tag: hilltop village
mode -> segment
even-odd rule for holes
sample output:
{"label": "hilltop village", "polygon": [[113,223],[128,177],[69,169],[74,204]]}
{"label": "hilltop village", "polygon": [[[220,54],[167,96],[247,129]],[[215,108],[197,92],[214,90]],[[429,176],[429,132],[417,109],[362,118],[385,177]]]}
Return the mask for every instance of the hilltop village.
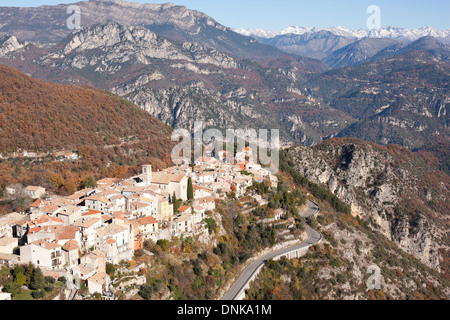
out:
{"label": "hilltop village", "polygon": [[196,160],[194,165],[182,165],[171,167],[159,172],[153,172],[151,165],[143,165],[142,174],[126,179],[107,178],[97,181],[95,188],[85,189],[67,197],[46,194],[45,189],[37,186],[27,187],[24,191],[35,200],[26,213],[12,213],[0,218],[0,263],[12,267],[31,263],[42,270],[45,276],[67,279],[70,286],[82,283],[87,287],[89,294],[101,294],[104,299],[113,297],[110,288],[111,280],[106,270],[107,264],[117,265],[132,259],[136,252],[143,249],[145,241],[171,240],[175,237],[194,237],[208,231],[205,219],[210,217],[216,208],[216,204],[230,196],[234,198],[250,197],[260,206],[267,204],[267,200],[248,189],[256,182],[260,183],[264,182],[273,188],[277,188],[278,178],[268,170],[253,162],[250,157],[251,149],[247,147],[236,155],[232,163],[226,163],[226,152],[220,153],[218,159],[211,157],[203,157]]}

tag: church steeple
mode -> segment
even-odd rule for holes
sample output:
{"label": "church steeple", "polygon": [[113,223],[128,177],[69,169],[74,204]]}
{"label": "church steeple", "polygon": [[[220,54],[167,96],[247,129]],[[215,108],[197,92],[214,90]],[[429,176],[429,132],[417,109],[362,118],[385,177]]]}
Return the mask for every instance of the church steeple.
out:
{"label": "church steeple", "polygon": [[152,165],[143,165],[143,179],[145,186],[150,186],[152,181]]}

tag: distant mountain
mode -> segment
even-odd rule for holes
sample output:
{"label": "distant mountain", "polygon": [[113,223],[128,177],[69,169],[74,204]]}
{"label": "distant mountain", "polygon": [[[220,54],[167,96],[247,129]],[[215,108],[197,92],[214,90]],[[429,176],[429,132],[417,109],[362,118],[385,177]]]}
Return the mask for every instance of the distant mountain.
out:
{"label": "distant mountain", "polygon": [[394,45],[386,48],[382,50],[373,56],[371,60],[380,60],[404,54],[413,51],[419,50],[428,52],[437,58],[441,60],[445,61],[450,59],[450,46],[445,44],[441,42],[437,39],[429,36],[418,39],[417,41],[416,41],[407,45],[399,44],[401,45]]}
{"label": "distant mountain", "polygon": [[330,107],[340,110],[352,115],[357,120],[339,133],[339,137],[355,137],[363,140],[385,145],[390,144],[399,144],[414,149],[431,143],[440,137],[448,137],[450,121],[447,115],[450,107],[449,92],[450,66],[447,62],[435,58],[431,53],[424,51],[412,51],[381,61],[367,62],[360,65],[339,69],[313,76],[306,86],[323,98]]}
{"label": "distant mountain", "polygon": [[291,34],[281,35],[267,39],[263,37],[257,39],[262,43],[276,47],[286,52],[302,56],[320,59],[324,59],[337,50],[355,41],[353,38],[338,36],[329,31],[318,31],[318,32],[299,34]]}
{"label": "distant mountain", "polygon": [[272,38],[283,35],[295,34],[296,35],[302,35],[308,33],[315,33],[321,31],[327,31],[337,36],[359,39],[370,37],[371,38],[387,38],[409,42],[417,40],[424,37],[429,36],[440,39],[441,41],[450,42],[450,30],[440,30],[430,27],[426,27],[415,29],[400,28],[389,26],[391,27],[385,27],[378,30],[356,29],[350,29],[342,27],[335,27],[320,29],[321,28],[305,27],[291,26],[280,31],[273,31],[257,29],[256,30],[248,29],[235,29],[236,32],[247,36],[261,38]]}
{"label": "distant mountain", "polygon": [[407,45],[400,41],[390,39],[372,38],[364,38],[335,51],[324,59],[323,60],[326,64],[333,68],[340,68],[344,67],[358,64],[367,60],[371,58],[382,50],[388,48],[395,46],[400,47]]}
{"label": "distant mountain", "polygon": [[448,46],[444,43],[450,43],[450,30],[442,31],[432,28],[406,29],[390,27],[378,30],[348,29],[342,27],[321,29],[308,27],[304,28],[292,26],[279,32],[273,32],[262,30],[252,30],[238,29],[237,32],[253,37],[262,43],[276,47],[288,53],[319,59],[332,68],[339,68],[353,65],[367,61],[384,59],[415,50],[425,50],[444,60],[448,58]]}
{"label": "distant mountain", "polygon": [[[0,8],[1,28],[13,32],[3,38],[0,44],[0,62],[40,79],[67,84],[83,84],[110,91],[134,103],[171,127],[192,129],[194,121],[203,121],[206,128],[255,128],[280,129],[283,144],[300,143],[313,145],[335,136],[354,136],[383,144],[398,143],[416,149],[430,142],[435,135],[446,135],[445,117],[448,74],[446,47],[431,39],[422,38],[413,43],[404,43],[398,40],[373,38],[346,38],[344,29],[336,28],[335,32],[305,29],[302,35],[280,36],[271,44],[293,49],[298,54],[323,55],[334,68],[351,67],[333,71],[319,60],[286,53],[265,44],[257,44],[271,49],[258,52],[255,39],[238,36],[248,40],[252,45],[225,48],[225,41],[235,39],[235,33],[217,24],[204,14],[173,5],[147,5],[118,1],[91,1],[78,3],[87,14],[84,28],[70,32],[57,21],[62,18],[61,11],[68,9],[65,5],[40,8]],[[282,55],[271,55],[272,48]],[[387,55],[379,61],[377,54]],[[41,46],[34,41],[41,41],[46,46]],[[25,30],[39,30],[32,34]],[[242,49],[245,54],[234,54]],[[393,116],[380,117],[392,112]],[[18,19],[10,19],[14,13]]]}
{"label": "distant mountain", "polygon": [[[137,3],[115,0],[102,1],[98,0],[91,0],[74,3],[80,8],[82,15],[81,23],[83,28],[110,20],[125,26],[143,26],[156,33],[170,39],[185,42],[195,42],[201,45],[216,49],[238,58],[258,59],[263,58],[277,58],[287,55],[282,51],[273,47],[261,44],[253,39],[239,34],[224,26],[205,14],[194,10],[190,10],[183,6],[179,6],[169,3],[161,5],[157,4]],[[0,35],[12,35],[23,41],[31,41],[43,45],[51,45],[59,42],[72,32],[65,26],[70,14],[66,14],[69,4],[62,4],[58,5],[25,8],[7,7],[0,7]]]}
{"label": "distant mountain", "polygon": [[342,129],[348,121],[348,116],[324,108],[320,114],[316,112],[317,108],[308,93],[301,89],[310,71],[295,58],[288,56],[276,59],[268,58],[257,63],[249,60],[240,60],[214,49],[194,43],[176,41],[157,35],[145,27],[135,26],[124,26],[116,22],[110,21],[84,28],[69,35],[57,45],[41,48],[31,44],[0,57],[0,61],[39,78],[61,83],[86,84],[111,91],[133,102],[174,128],[192,128],[194,121],[202,120],[207,127],[232,128],[255,128],[280,129],[283,141],[290,142],[299,139],[309,143],[321,141],[321,136],[331,134],[335,129],[329,131],[324,124],[313,126],[303,123],[298,117],[304,113],[313,122],[326,117]]}

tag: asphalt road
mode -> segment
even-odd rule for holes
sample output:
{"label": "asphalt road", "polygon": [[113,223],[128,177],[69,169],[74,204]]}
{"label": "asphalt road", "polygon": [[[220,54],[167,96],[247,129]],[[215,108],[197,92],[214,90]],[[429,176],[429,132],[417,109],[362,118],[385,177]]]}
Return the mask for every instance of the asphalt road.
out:
{"label": "asphalt road", "polygon": [[[305,248],[318,243],[321,238],[321,234],[307,225],[306,224],[306,229],[308,237],[304,242],[272,252],[266,255],[259,258],[249,265],[241,274],[238,280],[237,280],[223,297],[222,300],[235,300],[237,296],[241,290],[246,284],[249,279],[250,279],[260,266],[264,264],[268,261],[280,255],[287,253],[291,251],[300,249]],[[306,218],[310,217],[318,213],[319,207],[308,199],[307,205],[308,209],[304,216]]]}

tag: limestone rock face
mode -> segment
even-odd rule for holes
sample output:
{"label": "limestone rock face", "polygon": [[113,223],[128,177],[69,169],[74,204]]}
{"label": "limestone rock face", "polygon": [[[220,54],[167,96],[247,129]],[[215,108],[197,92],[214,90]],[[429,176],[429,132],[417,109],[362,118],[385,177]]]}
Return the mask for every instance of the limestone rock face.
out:
{"label": "limestone rock face", "polygon": [[[141,27],[125,27],[115,22],[108,21],[82,30],[69,37],[62,50],[57,54],[48,55],[48,58],[56,57],[70,60],[66,63],[66,67],[76,67],[80,69],[98,63],[99,60],[107,64],[118,64],[130,61],[138,61],[144,64],[150,64],[152,59],[182,60],[193,63],[208,64],[226,68],[235,68],[238,66],[236,61],[232,58],[215,50],[203,47],[196,44],[186,43],[178,44],[159,36],[145,28]],[[94,53],[95,49],[99,53]]]}
{"label": "limestone rock face", "polygon": [[[437,195],[430,190],[423,192],[423,197],[418,195],[418,189],[422,181],[419,173],[399,162],[397,156],[383,147],[355,140],[355,142],[327,143],[314,147],[298,146],[289,149],[288,154],[294,164],[294,168],[302,175],[315,183],[324,185],[350,207],[353,215],[372,222],[375,229],[389,239],[394,241],[405,251],[413,255],[432,268],[440,269],[440,256],[438,252],[440,248],[447,248],[445,237],[445,222],[439,223],[429,217],[433,215],[444,219],[445,213],[429,207],[427,203],[432,199],[437,199]],[[416,201],[426,209],[409,209],[410,201]],[[449,190],[443,186],[441,196],[448,196]],[[412,158],[411,151],[406,151]]]}
{"label": "limestone rock face", "polygon": [[0,57],[4,57],[9,53],[17,51],[25,47],[27,45],[26,44],[19,42],[17,38],[14,36],[7,36],[3,37],[0,37]]}

